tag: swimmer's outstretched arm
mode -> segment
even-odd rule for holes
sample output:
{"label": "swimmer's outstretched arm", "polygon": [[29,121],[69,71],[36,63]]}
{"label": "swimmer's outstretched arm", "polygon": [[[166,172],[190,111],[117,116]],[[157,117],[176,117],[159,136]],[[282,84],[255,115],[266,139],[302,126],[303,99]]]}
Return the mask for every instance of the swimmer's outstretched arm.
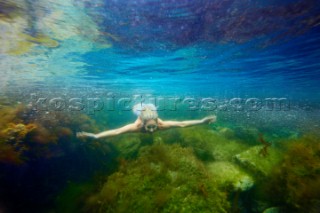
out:
{"label": "swimmer's outstretched arm", "polygon": [[160,119],[158,119],[159,128],[162,129],[174,127],[185,127],[202,124],[208,123],[206,124],[214,123],[216,120],[216,116],[209,116],[200,120],[196,120],[178,121],[163,121]]}
{"label": "swimmer's outstretched arm", "polygon": [[100,133],[95,134],[93,133],[83,132],[79,132],[76,134],[78,138],[79,137],[89,137],[97,139],[99,138],[106,137],[114,136],[129,132],[134,132],[139,131],[140,127],[141,120],[139,119],[137,119],[134,123],[126,125],[122,127],[116,129],[104,131]]}

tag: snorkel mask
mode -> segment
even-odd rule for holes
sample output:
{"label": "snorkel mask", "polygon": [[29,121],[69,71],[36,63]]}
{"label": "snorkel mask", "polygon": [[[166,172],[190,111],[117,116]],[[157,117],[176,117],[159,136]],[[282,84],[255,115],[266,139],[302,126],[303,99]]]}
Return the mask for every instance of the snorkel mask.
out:
{"label": "snorkel mask", "polygon": [[155,120],[149,120],[145,122],[144,125],[145,130],[149,132],[154,132],[158,127],[157,121]]}

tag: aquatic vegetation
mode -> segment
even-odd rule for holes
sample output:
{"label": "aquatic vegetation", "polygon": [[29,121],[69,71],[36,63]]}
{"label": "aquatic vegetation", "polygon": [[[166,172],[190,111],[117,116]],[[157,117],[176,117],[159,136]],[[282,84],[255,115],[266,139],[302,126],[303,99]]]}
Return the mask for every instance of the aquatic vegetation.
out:
{"label": "aquatic vegetation", "polygon": [[268,154],[268,149],[271,145],[271,143],[264,140],[266,139],[263,138],[263,134],[261,132],[259,135],[259,141],[263,146],[259,152],[260,155],[264,157],[266,157],[269,153]]}
{"label": "aquatic vegetation", "polygon": [[75,116],[67,114],[63,112],[53,112],[49,114],[38,114],[28,107],[22,104],[19,104],[15,106],[4,106],[1,108],[0,115],[2,118],[0,122],[0,163],[16,164],[17,165],[28,162],[29,158],[35,158],[39,159],[44,158],[50,158],[63,155],[64,151],[63,150],[72,145],[72,141],[75,140],[73,128],[92,130],[97,127],[90,118],[84,115]]}
{"label": "aquatic vegetation", "polygon": [[284,203],[286,204],[286,209],[291,212],[319,212],[320,194],[319,195],[320,187],[320,150],[319,135],[308,135],[296,140],[287,142],[288,148],[281,165],[273,171],[270,182],[267,184],[266,188],[269,193],[270,199],[277,204],[280,205]]}
{"label": "aquatic vegetation", "polygon": [[8,143],[12,143],[16,144],[21,143],[28,133],[38,127],[34,124],[28,124],[26,125],[21,123],[17,124],[10,123],[9,125],[8,123],[8,128],[2,131],[2,135],[5,136],[7,144]]}
{"label": "aquatic vegetation", "polygon": [[139,156],[136,160],[130,161],[120,167],[118,171],[110,175],[100,191],[87,199],[87,210],[94,212],[127,212],[129,208],[133,212],[191,212],[195,211],[208,212],[228,212],[229,204],[226,197],[226,193],[219,189],[214,177],[207,172],[203,163],[196,159],[190,148],[183,148],[178,145],[155,144],[151,146],[146,146],[141,149]]}
{"label": "aquatic vegetation", "polygon": [[0,112],[0,118],[1,116],[0,125],[0,129],[5,129],[9,123],[22,123],[23,121],[19,115],[23,113],[20,113],[26,108],[22,105],[12,105],[10,106],[2,106]]}
{"label": "aquatic vegetation", "polygon": [[1,131],[0,134],[0,162],[4,162],[18,165],[23,163],[23,154],[24,152],[29,150],[29,146],[24,142],[26,138],[27,134],[28,134],[34,130],[37,126],[34,124],[28,124],[26,125],[21,123],[17,124],[9,123],[11,124],[8,124],[7,128]]}

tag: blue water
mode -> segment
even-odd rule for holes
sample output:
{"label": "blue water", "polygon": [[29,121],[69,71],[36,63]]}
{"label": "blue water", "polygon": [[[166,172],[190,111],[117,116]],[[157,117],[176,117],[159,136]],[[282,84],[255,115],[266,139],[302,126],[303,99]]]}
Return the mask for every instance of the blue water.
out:
{"label": "blue water", "polygon": [[[28,212],[58,212],[65,201],[56,201],[68,182],[90,183],[96,193],[105,177],[118,170],[116,158],[120,155],[112,145],[84,145],[74,136],[77,131],[99,131],[116,128],[135,120],[130,108],[139,101],[150,102],[159,101],[159,116],[163,119],[183,120],[196,119],[213,114],[217,115],[218,121],[209,131],[218,131],[220,127],[226,127],[235,131],[239,140],[246,140],[251,145],[255,143],[247,135],[253,129],[266,135],[268,140],[279,141],[313,132],[318,132],[320,119],[320,2],[316,0],[274,0],[270,1],[198,0],[134,0],[70,0],[48,1],[10,0],[0,2],[0,73],[0,110],[4,120],[0,122],[2,147],[0,151],[0,185],[6,189],[0,193],[0,212],[21,212],[24,208]],[[24,147],[20,140],[5,139],[10,124],[35,123],[52,134],[42,133],[47,141],[54,141],[55,145],[47,145],[39,137],[34,140],[42,141],[33,143],[33,133],[28,134],[21,140],[27,144],[27,150],[16,156],[24,162],[21,166],[14,158],[6,157],[10,150],[20,150],[19,146]],[[80,110],[70,110],[72,97],[81,99],[84,107]],[[258,212],[251,206],[246,206],[247,200],[240,197],[241,212]],[[204,99],[214,100],[214,105],[209,111],[202,108]],[[57,98],[65,104],[61,110],[49,101]],[[269,99],[284,100],[283,105],[273,105]],[[13,204],[14,197],[21,199],[21,205],[16,208]],[[46,98],[45,105],[39,105],[38,98]],[[76,201],[74,197],[72,208],[76,212]],[[37,207],[32,207],[38,199],[41,204]],[[84,119],[85,125],[76,121]],[[31,192],[30,199],[24,197]],[[121,103],[125,98],[131,101]],[[32,194],[37,189],[40,194]],[[63,134],[60,127],[65,127]],[[29,184],[30,188],[22,186]],[[63,164],[69,161],[70,165]]]}
{"label": "blue water", "polygon": [[[23,57],[23,62],[4,66],[3,72],[13,73],[12,80],[5,81],[14,86],[19,85],[48,82],[54,85],[61,82],[58,86],[93,87],[104,88],[115,92],[132,91],[139,93],[191,95],[223,95],[228,94],[232,96],[257,95],[273,96],[281,94],[294,98],[305,98],[318,99],[317,83],[319,74],[318,51],[319,44],[318,11],[319,6],[317,1],[277,1],[267,2],[202,1],[196,3],[192,1],[167,1],[160,3],[156,1],[96,1],[92,2],[80,1],[78,10],[83,9],[96,25],[93,29],[99,31],[97,38],[92,39],[89,30],[85,31],[86,25],[70,26],[70,31],[76,35],[60,41],[60,48],[46,50],[37,46],[35,51]],[[33,25],[37,25],[37,13],[45,12],[52,13],[65,10],[68,15],[68,8],[57,2],[55,6],[46,10],[39,6],[35,6],[35,12],[26,12],[35,19]],[[102,48],[105,42],[112,48]],[[26,68],[25,63],[35,65]],[[69,12],[75,16],[74,11]],[[71,23],[76,24],[68,20],[64,20]]]}

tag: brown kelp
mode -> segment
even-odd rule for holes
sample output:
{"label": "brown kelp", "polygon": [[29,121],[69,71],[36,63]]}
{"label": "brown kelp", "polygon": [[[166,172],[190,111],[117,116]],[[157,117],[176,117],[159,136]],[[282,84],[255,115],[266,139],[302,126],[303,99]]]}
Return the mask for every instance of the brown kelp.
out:
{"label": "brown kelp", "polygon": [[24,154],[23,153],[29,150],[29,146],[25,143],[23,142],[26,140],[26,136],[36,128],[36,124],[28,124],[26,125],[21,123],[17,124],[9,123],[7,127],[8,128],[6,128],[0,132],[0,144],[2,148],[0,148],[0,162],[3,161],[10,162],[14,164],[21,164],[24,160],[20,157]]}
{"label": "brown kelp", "polygon": [[319,212],[320,194],[319,195],[320,187],[320,148],[319,135],[308,135],[296,140],[287,142],[288,148],[285,154],[284,159],[280,167],[276,168],[274,172],[270,177],[270,182],[266,188],[270,190],[271,200],[277,204],[286,204],[286,208],[292,212]]}
{"label": "brown kelp", "polygon": [[259,152],[259,156],[260,154],[261,156],[266,157],[269,153],[268,154],[268,149],[272,144],[264,139],[263,134],[261,133],[259,133],[259,139],[258,139],[259,141],[263,146]]}
{"label": "brown kelp", "polygon": [[50,114],[38,114],[30,108],[22,104],[17,105],[9,106],[4,106],[1,108],[0,115],[2,118],[0,122],[0,163],[5,163],[17,165],[27,162],[30,157],[34,158],[49,158],[62,155],[63,153],[61,144],[67,141],[71,142],[74,138],[74,134],[72,128],[84,129],[88,129],[88,126],[95,126],[86,115],[73,116],[63,112],[50,112]]}

